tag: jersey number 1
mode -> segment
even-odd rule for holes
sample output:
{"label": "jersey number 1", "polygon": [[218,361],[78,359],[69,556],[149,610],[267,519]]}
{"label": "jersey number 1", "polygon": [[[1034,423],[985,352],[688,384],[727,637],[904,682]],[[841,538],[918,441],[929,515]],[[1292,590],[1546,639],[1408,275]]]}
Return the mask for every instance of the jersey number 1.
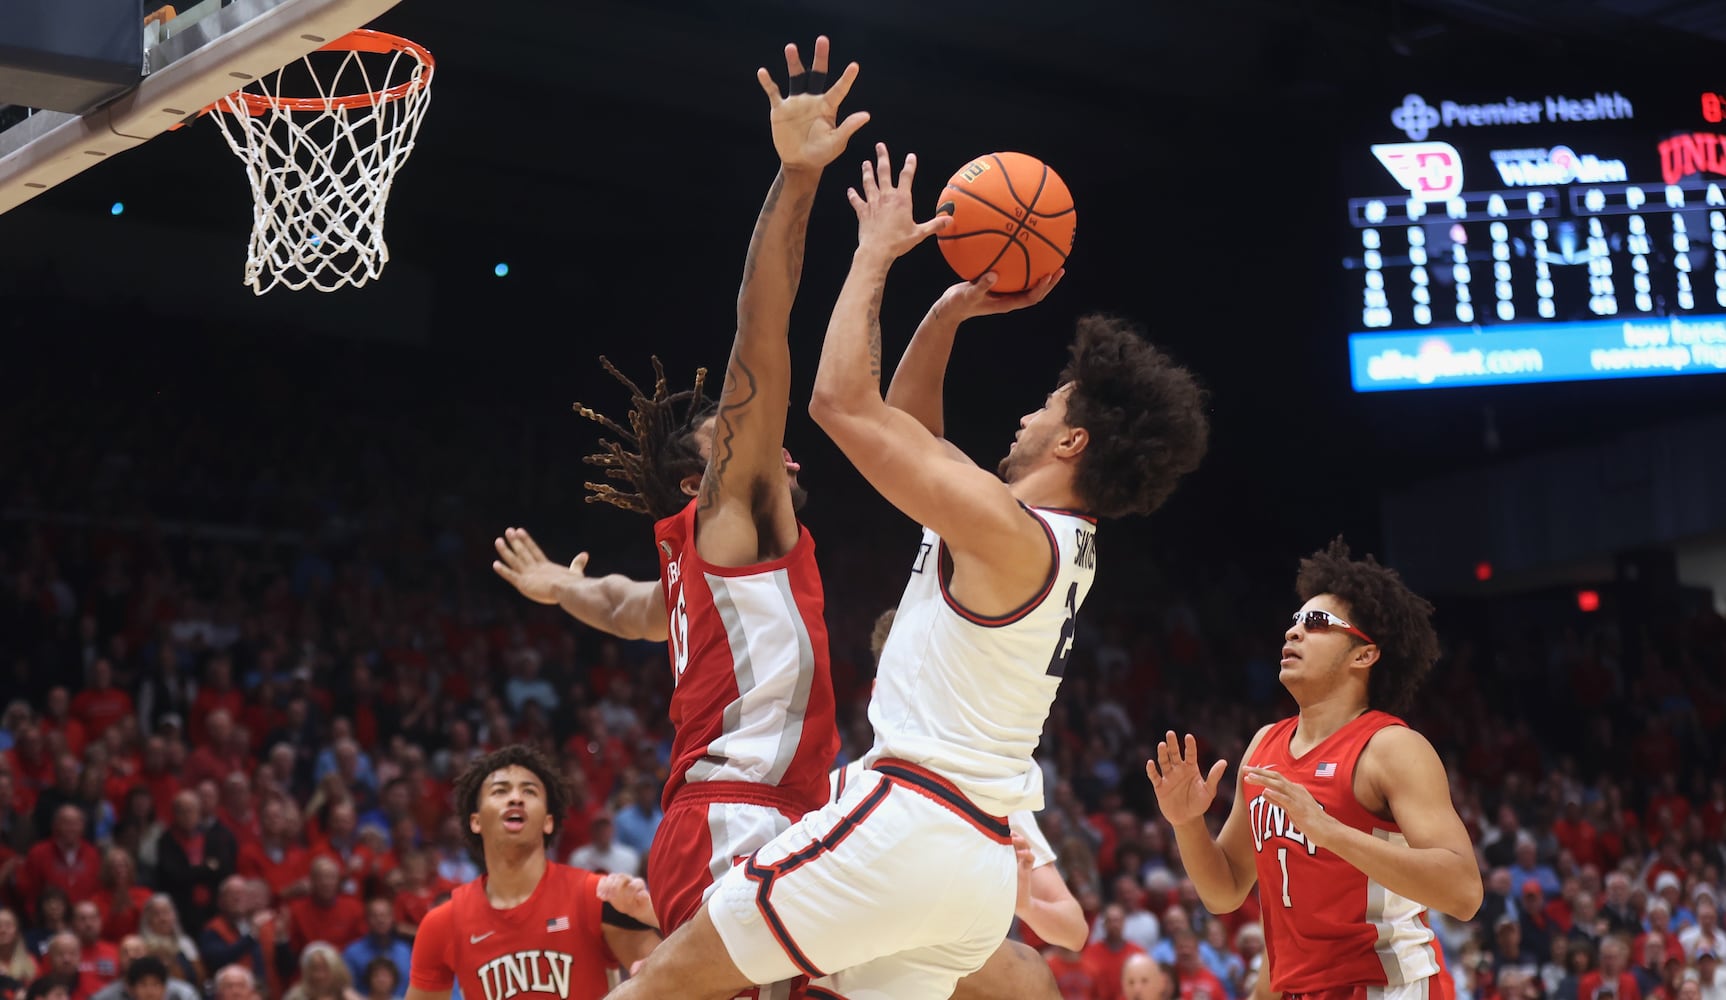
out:
{"label": "jersey number 1", "polygon": [[1287,848],[1277,848],[1277,856],[1282,875],[1282,906],[1287,907],[1292,907],[1289,886],[1289,871],[1287,861]]}

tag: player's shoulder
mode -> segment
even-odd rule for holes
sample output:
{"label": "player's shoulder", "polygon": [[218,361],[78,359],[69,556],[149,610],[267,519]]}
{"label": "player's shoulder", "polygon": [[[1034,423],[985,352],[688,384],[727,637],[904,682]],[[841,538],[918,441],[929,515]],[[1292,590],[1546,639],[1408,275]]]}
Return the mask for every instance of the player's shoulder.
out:
{"label": "player's shoulder", "polygon": [[415,943],[439,944],[447,939],[454,922],[456,911],[467,887],[466,885],[457,888],[450,898],[432,907],[419,924]]}
{"label": "player's shoulder", "polygon": [[1436,750],[1428,739],[1399,718],[1378,712],[1381,717],[1375,721],[1378,727],[1368,738],[1361,751],[1363,760],[1369,757],[1394,759],[1409,759],[1409,754],[1419,758],[1430,757],[1437,759]]}
{"label": "player's shoulder", "polygon": [[548,888],[555,889],[554,893],[540,893],[541,898],[563,901],[593,895],[602,876],[588,869],[548,860],[545,877],[548,881]]}

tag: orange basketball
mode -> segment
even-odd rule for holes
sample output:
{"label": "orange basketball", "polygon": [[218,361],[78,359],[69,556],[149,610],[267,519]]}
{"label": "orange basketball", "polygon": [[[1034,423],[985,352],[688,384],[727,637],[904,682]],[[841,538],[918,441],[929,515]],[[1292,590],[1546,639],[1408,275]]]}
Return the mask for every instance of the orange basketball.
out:
{"label": "orange basketball", "polygon": [[979,156],[953,175],[943,192],[936,212],[952,216],[954,221],[937,236],[944,258],[963,279],[970,281],[993,269],[997,274],[996,293],[1020,293],[1064,265],[1074,242],[1076,215],[1072,196],[1059,175],[1036,157],[1010,151]]}

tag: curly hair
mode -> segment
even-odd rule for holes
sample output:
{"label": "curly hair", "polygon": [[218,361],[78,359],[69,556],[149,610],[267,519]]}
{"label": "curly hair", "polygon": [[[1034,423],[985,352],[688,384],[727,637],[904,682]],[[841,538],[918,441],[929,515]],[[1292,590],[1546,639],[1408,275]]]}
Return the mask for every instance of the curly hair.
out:
{"label": "curly hair", "polygon": [[626,492],[608,483],[586,483],[588,503],[602,502],[659,519],[674,515],[689,502],[680,485],[687,476],[703,474],[706,466],[693,433],[717,406],[703,395],[707,369],[698,367],[692,388],[670,393],[663,366],[656,356],[651,359],[655,377],[653,396],[649,397],[604,356],[599,357],[602,367],[630,391],[629,429],[579,402],[572,405],[576,413],[601,425],[621,440],[599,439],[600,452],[585,457],[584,462],[605,469],[605,477],[626,483],[634,492]]}
{"label": "curly hair", "polygon": [[570,802],[570,789],[557,764],[540,749],[521,744],[512,744],[473,760],[454,782],[453,798],[457,813],[463,822],[464,840],[470,854],[483,869],[485,865],[483,839],[472,830],[468,820],[479,808],[479,802],[486,779],[495,772],[513,766],[519,766],[533,773],[543,785],[547,811],[553,820],[553,829],[545,838],[545,846],[549,851],[555,842]]}
{"label": "curly hair", "polygon": [[1394,569],[1382,566],[1370,553],[1359,560],[1351,558],[1349,547],[1340,536],[1301,561],[1294,588],[1303,603],[1320,594],[1330,594],[1347,603],[1350,623],[1373,638],[1380,649],[1380,657],[1370,670],[1367,700],[1371,708],[1393,713],[1406,712],[1418,688],[1440,655],[1439,641],[1431,620],[1433,605],[1409,589]]}
{"label": "curly hair", "polygon": [[1170,496],[1182,476],[1198,467],[1208,447],[1207,395],[1193,375],[1143,338],[1133,323],[1114,317],[1094,314],[1079,318],[1070,360],[1061,375],[1061,384],[1071,383],[1066,424],[1089,431],[1089,440],[1078,461],[1074,487],[1090,512],[1108,518],[1153,512]]}

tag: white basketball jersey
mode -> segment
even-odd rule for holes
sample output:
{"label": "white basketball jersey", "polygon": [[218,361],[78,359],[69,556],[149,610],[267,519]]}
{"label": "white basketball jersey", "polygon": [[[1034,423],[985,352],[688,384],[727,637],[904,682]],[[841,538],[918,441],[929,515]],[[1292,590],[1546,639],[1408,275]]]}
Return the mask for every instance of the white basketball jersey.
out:
{"label": "white basketball jersey", "polygon": [[1046,529],[1055,560],[1046,584],[1032,601],[1010,614],[991,619],[965,610],[948,594],[943,543],[927,528],[881,658],[869,713],[876,741],[864,764],[887,758],[903,759],[935,771],[952,782],[982,810],[999,816],[1043,806],[1042,773],[1032,759],[1072,649],[1076,615],[1096,575],[1095,519],[1070,512],[1044,508],[1026,508]]}

